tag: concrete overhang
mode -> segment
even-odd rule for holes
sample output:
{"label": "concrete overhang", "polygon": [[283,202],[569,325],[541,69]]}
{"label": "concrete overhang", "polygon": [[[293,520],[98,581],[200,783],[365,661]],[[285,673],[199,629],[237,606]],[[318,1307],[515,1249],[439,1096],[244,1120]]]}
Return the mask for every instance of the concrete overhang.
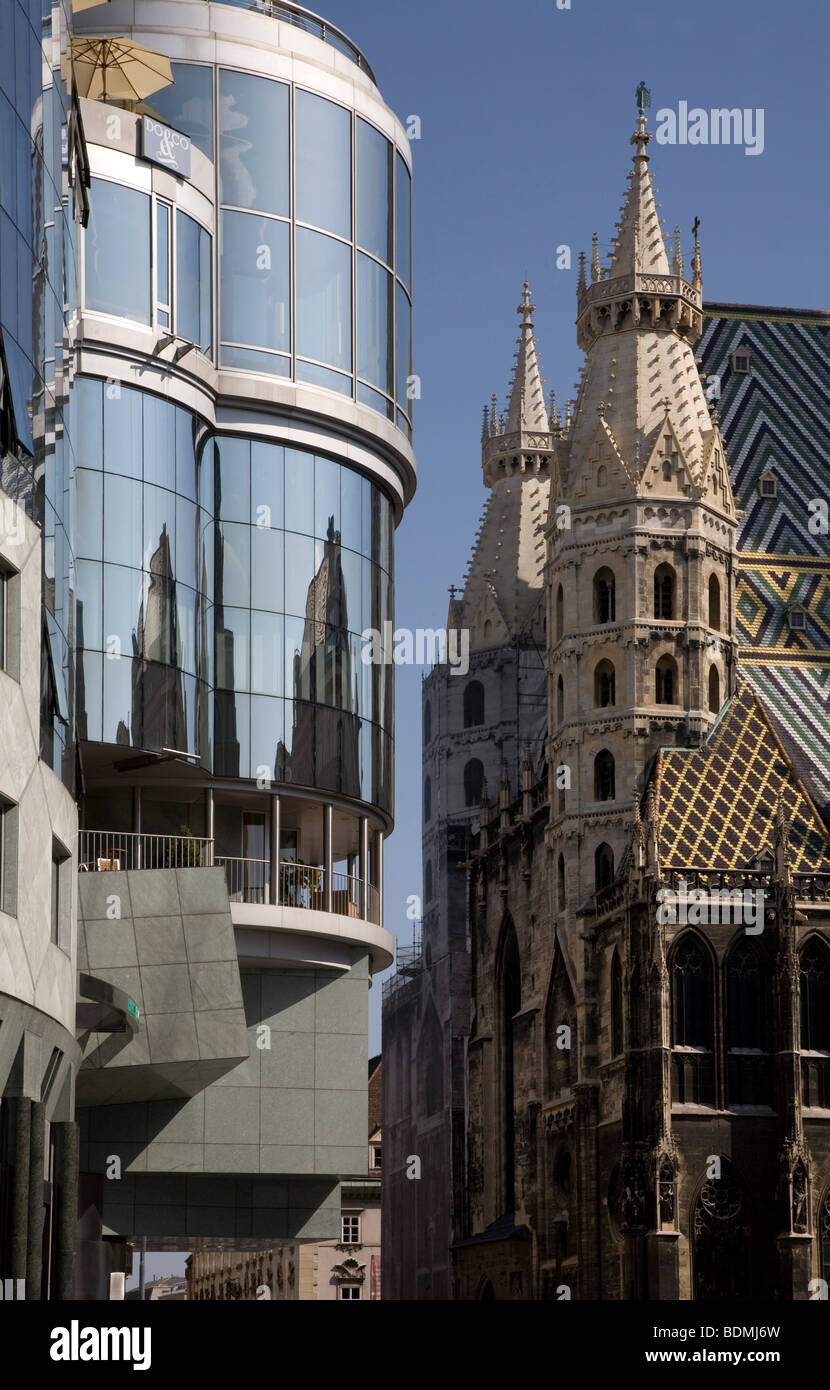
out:
{"label": "concrete overhang", "polygon": [[351,964],[351,947],[361,947],[369,951],[371,973],[376,974],[388,968],[394,961],[394,939],[386,930],[366,920],[329,912],[286,906],[231,903],[230,907],[240,965],[284,967],[311,964],[347,970]]}

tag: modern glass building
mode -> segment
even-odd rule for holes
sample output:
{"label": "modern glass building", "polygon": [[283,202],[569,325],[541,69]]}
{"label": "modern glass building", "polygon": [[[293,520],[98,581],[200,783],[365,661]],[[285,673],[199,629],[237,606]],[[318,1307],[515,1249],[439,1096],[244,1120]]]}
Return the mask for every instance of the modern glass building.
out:
{"label": "modern glass building", "polygon": [[[50,117],[45,139],[60,197],[42,183],[47,254],[34,281],[44,345],[33,342],[27,300],[25,199],[3,188],[0,303],[7,379],[19,444],[2,474],[5,492],[29,493],[43,549],[42,757],[63,777],[78,806],[78,841],[67,847],[80,885],[70,953],[84,982],[76,1089],[82,1222],[79,1296],[100,1296],[127,1240],[145,1236],[153,1249],[334,1234],[340,1177],[366,1167],[365,1127],[354,1093],[366,1090],[367,982],[391,961],[391,939],[382,927],[382,847],[393,817],[393,665],[364,665],[360,633],[394,618],[394,530],[413,491],[411,157],[405,130],[382,100],[369,64],[347,37],[298,5],[174,0],[114,0],[63,14],[64,38],[54,91],[76,93],[64,112],[41,88],[33,57],[25,93],[11,69],[0,77],[0,132],[12,130],[18,170],[33,109]],[[75,59],[114,38],[169,59],[172,78],[139,102],[84,88]],[[20,4],[33,44],[41,43],[39,3]],[[27,448],[41,467],[26,472]]]}

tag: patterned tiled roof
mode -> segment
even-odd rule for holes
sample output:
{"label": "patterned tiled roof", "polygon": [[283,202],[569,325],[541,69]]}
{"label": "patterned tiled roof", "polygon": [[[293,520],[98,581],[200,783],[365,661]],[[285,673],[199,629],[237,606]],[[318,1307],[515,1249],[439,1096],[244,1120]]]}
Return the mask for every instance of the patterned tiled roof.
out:
{"label": "patterned tiled roof", "polygon": [[[810,529],[810,499],[830,499],[830,314],[801,311],[708,304],[698,351],[707,383],[717,376],[720,386],[720,419],[737,507],[744,509],[738,532],[739,565],[736,598],[741,673],[761,697],[787,752],[825,819],[830,823],[830,535]],[[773,472],[777,485],[775,498],[762,498],[757,482],[766,470]],[[732,355],[739,349],[750,354],[749,373],[735,372]],[[790,628],[788,613],[797,604],[804,609],[804,628]]]}
{"label": "patterned tiled roof", "polygon": [[776,812],[780,798],[789,824],[790,864],[798,872],[830,872],[830,837],[771,724],[760,698],[745,682],[725,708],[705,743],[698,749],[662,749],[657,759],[656,782],[660,861],[664,868],[708,868],[714,870],[738,870],[752,868],[759,853],[772,850]]}

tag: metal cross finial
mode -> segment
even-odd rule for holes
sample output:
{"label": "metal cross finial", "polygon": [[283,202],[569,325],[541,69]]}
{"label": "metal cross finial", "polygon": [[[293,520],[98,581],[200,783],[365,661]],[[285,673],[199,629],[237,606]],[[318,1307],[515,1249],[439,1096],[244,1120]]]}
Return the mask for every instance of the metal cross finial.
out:
{"label": "metal cross finial", "polygon": [[450,585],[448,591],[450,595],[451,601],[455,601],[456,591],[456,585]]}
{"label": "metal cross finial", "polygon": [[696,216],[694,220],[692,231],[694,240],[697,241],[698,237],[698,233],[700,224],[700,219]]}
{"label": "metal cross finial", "polygon": [[645,111],[651,104],[651,92],[646,88],[645,83],[641,81],[636,90],[636,99],[638,111],[641,117],[645,115]]}

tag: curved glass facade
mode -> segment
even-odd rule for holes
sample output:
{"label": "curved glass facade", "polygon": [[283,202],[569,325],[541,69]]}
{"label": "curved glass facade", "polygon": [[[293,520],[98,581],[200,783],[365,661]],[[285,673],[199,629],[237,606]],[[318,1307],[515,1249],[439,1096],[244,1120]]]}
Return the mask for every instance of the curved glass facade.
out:
{"label": "curved glass facade", "polygon": [[214,434],[186,409],[146,392],[86,377],[76,384],[83,430],[76,474],[76,637],[78,649],[78,731],[80,739],[191,753],[216,775],[244,778],[267,777],[354,796],[390,811],[394,666],[362,663],[360,631],[393,621],[393,508],[383,492],[368,479],[328,457],[268,442]]}
{"label": "curved glass facade", "polygon": [[[160,115],[190,136],[199,149],[216,160],[219,327],[218,364],[224,367],[280,376],[324,387],[374,408],[411,437],[411,176],[403,157],[380,130],[347,107],[301,87],[225,66],[173,63],[175,84],[153,98]],[[112,182],[109,177],[92,181],[92,219],[86,235],[86,307],[167,328],[213,355],[206,317],[210,315],[212,239],[203,227],[198,253],[176,217],[176,233],[158,221],[162,200]],[[120,275],[113,274],[113,258],[120,260]],[[157,264],[153,291],[151,263]],[[168,277],[174,286],[172,307]]]}
{"label": "curved glass facade", "polygon": [[76,256],[76,128],[65,85],[52,65],[68,30],[69,4],[60,16],[48,0],[7,0],[0,8],[0,326],[6,383],[2,395],[3,415],[12,421],[0,447],[0,486],[40,525],[43,536],[43,625],[41,725],[41,756],[71,786],[75,763],[70,751],[73,687],[70,662],[72,558],[69,530],[68,499],[74,440],[67,361],[68,325],[77,313]]}

